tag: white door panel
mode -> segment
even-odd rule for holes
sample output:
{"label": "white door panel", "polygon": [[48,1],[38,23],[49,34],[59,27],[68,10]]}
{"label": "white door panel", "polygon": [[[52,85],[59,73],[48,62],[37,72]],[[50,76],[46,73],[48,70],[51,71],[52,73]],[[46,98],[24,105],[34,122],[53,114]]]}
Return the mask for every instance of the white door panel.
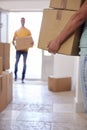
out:
{"label": "white door panel", "polygon": [[51,54],[46,51],[42,51],[42,80],[48,80],[48,76],[53,75],[53,68],[54,62],[54,58],[53,54]]}
{"label": "white door panel", "polygon": [[8,40],[8,13],[6,11],[2,10],[0,12],[0,42],[7,42]]}

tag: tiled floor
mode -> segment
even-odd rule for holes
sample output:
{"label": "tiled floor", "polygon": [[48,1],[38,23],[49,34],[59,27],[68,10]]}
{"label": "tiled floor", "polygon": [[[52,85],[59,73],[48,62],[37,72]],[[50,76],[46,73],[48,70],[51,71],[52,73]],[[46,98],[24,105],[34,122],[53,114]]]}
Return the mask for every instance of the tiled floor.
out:
{"label": "tiled floor", "polygon": [[75,113],[74,106],[74,92],[71,91],[67,92],[60,92],[55,93],[48,90],[47,84],[46,82],[36,81],[26,81],[26,83],[22,85],[20,80],[16,82],[14,82],[13,89],[13,100],[7,107],[4,111],[0,113],[0,130],[87,130],[87,114],[83,113]]}

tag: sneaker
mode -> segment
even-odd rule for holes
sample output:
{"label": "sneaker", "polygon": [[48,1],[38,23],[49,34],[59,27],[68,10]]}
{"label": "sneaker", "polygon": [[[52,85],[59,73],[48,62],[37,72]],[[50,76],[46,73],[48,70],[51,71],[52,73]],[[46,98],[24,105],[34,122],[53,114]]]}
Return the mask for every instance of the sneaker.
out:
{"label": "sneaker", "polygon": [[15,81],[17,81],[17,74],[15,77]]}
{"label": "sneaker", "polygon": [[22,83],[24,83],[24,80],[22,80]]}

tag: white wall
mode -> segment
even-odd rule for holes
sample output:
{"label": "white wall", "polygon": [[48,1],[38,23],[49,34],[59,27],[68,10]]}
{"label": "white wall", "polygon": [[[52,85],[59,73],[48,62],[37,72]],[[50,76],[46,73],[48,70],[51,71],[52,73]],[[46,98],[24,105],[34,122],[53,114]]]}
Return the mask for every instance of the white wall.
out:
{"label": "white wall", "polygon": [[73,56],[65,55],[58,54],[54,55],[54,66],[53,70],[54,68],[53,72],[53,76],[57,78],[63,77],[61,78],[66,77],[71,77],[72,81],[72,90],[75,90],[76,88],[76,79],[75,81],[76,78],[75,71],[76,59],[75,61],[76,57],[77,56]]}
{"label": "white wall", "polygon": [[54,57],[54,76],[57,77],[61,77],[66,76],[64,77],[68,76],[66,77],[71,76],[72,78],[74,66],[74,56],[69,56],[58,54],[57,53]]}
{"label": "white wall", "polygon": [[25,1],[21,0],[0,0],[0,8],[1,8],[11,11],[41,11],[45,8],[48,8],[49,6],[50,0],[23,0]]}

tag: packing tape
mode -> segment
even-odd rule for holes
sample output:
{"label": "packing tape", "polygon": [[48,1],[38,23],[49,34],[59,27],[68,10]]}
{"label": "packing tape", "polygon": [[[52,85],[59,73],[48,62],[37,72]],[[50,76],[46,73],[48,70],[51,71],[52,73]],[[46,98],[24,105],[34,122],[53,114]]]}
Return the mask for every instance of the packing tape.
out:
{"label": "packing tape", "polygon": [[62,15],[62,11],[60,10],[57,11],[56,20],[61,20]]}
{"label": "packing tape", "polygon": [[64,9],[65,9],[67,4],[67,0],[61,0],[60,7]]}

